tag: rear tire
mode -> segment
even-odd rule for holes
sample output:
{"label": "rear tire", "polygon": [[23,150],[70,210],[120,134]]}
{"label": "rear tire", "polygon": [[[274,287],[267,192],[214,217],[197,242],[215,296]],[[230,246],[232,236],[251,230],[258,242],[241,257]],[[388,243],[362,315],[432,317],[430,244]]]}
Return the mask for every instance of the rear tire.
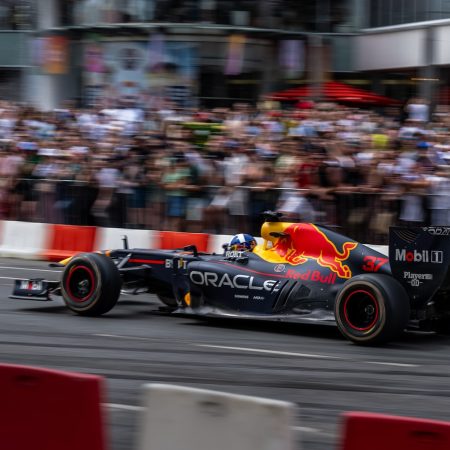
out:
{"label": "rear tire", "polygon": [[406,327],[409,319],[410,309],[409,299],[404,289],[396,279],[386,275],[365,274],[356,276],[344,283],[336,298],[334,312],[339,331],[348,339],[357,344],[368,345],[385,343],[393,339],[402,333]]}
{"label": "rear tire", "polygon": [[76,256],[68,263],[63,272],[61,283],[61,289],[63,298],[68,308],[79,315],[90,316],[98,316],[104,314],[112,309],[115,305],[120,295],[121,285],[121,278],[118,269],[112,260],[104,255],[95,253],[84,253]]}

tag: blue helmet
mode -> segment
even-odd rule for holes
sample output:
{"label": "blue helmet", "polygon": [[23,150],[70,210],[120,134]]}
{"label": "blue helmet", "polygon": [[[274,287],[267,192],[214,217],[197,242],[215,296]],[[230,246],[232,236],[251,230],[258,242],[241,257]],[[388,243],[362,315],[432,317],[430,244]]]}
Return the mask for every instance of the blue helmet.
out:
{"label": "blue helmet", "polygon": [[229,244],[229,250],[234,251],[252,251],[257,244],[257,243],[254,237],[248,234],[236,234],[231,240]]}

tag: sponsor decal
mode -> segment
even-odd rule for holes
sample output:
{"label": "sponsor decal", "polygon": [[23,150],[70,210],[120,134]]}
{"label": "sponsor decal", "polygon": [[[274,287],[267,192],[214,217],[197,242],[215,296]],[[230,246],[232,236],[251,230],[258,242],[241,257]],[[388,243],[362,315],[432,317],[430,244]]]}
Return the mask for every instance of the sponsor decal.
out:
{"label": "sponsor decal", "polygon": [[413,273],[408,271],[404,271],[406,272],[403,272],[404,278],[411,286],[416,287],[420,286],[423,282],[424,281],[434,280],[433,279],[433,275],[431,274],[427,274]]}
{"label": "sponsor decal", "polygon": [[332,272],[327,275],[323,275],[319,270],[309,270],[303,273],[300,273],[294,270],[290,269],[287,272],[286,277],[292,279],[306,280],[315,281],[324,284],[334,284],[336,280],[336,274]]}
{"label": "sponsor decal", "polygon": [[42,290],[43,286],[43,285],[42,281],[38,280],[39,281],[25,280],[21,280],[20,283],[19,289],[24,290],[34,291],[38,291]]}
{"label": "sponsor decal", "polygon": [[312,259],[316,261],[320,266],[328,268],[339,277],[347,279],[351,277],[352,273],[348,265],[343,264],[349,258],[351,251],[357,247],[358,243],[350,241],[343,243],[341,251],[337,248],[334,242],[329,239],[327,235],[316,226],[310,223],[288,224],[278,235],[279,235],[272,248],[260,253],[260,256],[267,261],[277,263],[287,263],[291,265],[300,265]]}
{"label": "sponsor decal", "polygon": [[408,251],[405,249],[395,249],[395,261],[401,261],[410,263],[414,262],[431,263],[435,263],[439,264],[443,263],[443,251],[425,250],[420,250]]}
{"label": "sponsor decal", "polygon": [[379,271],[381,267],[387,263],[388,263],[389,259],[387,258],[371,256],[365,256],[363,260],[363,264],[362,269],[367,272],[370,272],[375,273]]}
{"label": "sponsor decal", "polygon": [[214,272],[191,271],[189,275],[191,282],[197,285],[209,286],[218,288],[223,287],[229,287],[233,289],[246,289],[264,291],[262,290],[271,291],[276,291],[278,282],[277,280],[263,280],[244,274],[239,274],[232,276],[226,273],[221,275]]}
{"label": "sponsor decal", "polygon": [[[177,262],[177,268],[180,269],[186,269],[187,265],[187,261],[182,259],[183,258],[180,258],[176,260]],[[171,259],[165,259],[165,268],[173,268],[174,266],[173,261],[175,260]]]}
{"label": "sponsor decal", "polygon": [[248,299],[249,297],[248,295],[236,294],[233,296],[238,299]]}
{"label": "sponsor decal", "polygon": [[276,264],[274,268],[274,272],[281,273],[279,272],[284,272],[286,268],[287,267],[283,264]]}
{"label": "sponsor decal", "polygon": [[253,300],[264,300],[265,298],[266,297],[260,296],[253,296]]}
{"label": "sponsor decal", "polygon": [[244,252],[240,251],[226,251],[225,253],[225,257],[228,258],[239,258],[244,256]]}
{"label": "sponsor decal", "polygon": [[424,227],[423,230],[428,232],[430,234],[436,236],[446,236],[450,235],[450,227]]}

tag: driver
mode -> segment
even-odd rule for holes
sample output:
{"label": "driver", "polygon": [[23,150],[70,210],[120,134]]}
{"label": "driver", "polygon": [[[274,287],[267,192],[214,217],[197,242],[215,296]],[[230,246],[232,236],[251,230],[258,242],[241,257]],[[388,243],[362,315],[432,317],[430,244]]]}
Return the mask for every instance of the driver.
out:
{"label": "driver", "polygon": [[252,236],[248,234],[236,234],[231,240],[228,246],[228,250],[233,251],[252,251],[257,244],[256,239]]}

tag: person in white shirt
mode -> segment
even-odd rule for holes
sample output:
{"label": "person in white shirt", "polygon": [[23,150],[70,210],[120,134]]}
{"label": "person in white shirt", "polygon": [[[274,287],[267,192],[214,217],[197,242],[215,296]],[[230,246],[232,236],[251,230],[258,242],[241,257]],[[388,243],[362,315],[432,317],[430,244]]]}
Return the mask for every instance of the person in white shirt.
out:
{"label": "person in white shirt", "polygon": [[414,122],[427,123],[429,119],[429,106],[425,100],[420,98],[412,98],[408,103],[406,107],[406,111],[408,114],[408,120]]}

